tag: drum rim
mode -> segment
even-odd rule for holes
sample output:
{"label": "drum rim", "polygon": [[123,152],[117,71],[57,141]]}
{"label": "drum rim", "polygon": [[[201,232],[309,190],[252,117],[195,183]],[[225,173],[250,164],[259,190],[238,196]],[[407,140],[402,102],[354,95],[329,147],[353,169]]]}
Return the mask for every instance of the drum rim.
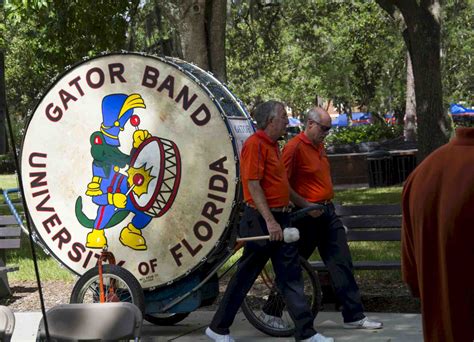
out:
{"label": "drum rim", "polygon": [[[210,72],[206,71],[194,64],[175,57],[160,56],[148,54],[143,52],[116,51],[114,52],[104,52],[94,56],[84,57],[79,61],[69,66],[65,67],[63,71],[54,76],[45,91],[39,92],[36,98],[36,102],[33,110],[28,111],[26,120],[25,133],[23,136],[19,153],[19,164],[18,177],[22,194],[25,198],[26,207],[24,208],[26,217],[33,228],[37,239],[41,242],[43,251],[51,256],[61,265],[77,276],[85,273],[87,269],[84,272],[80,273],[70,267],[68,263],[63,262],[61,257],[51,249],[37,229],[33,219],[31,215],[24,191],[23,180],[23,172],[22,167],[24,158],[23,154],[26,137],[35,113],[45,97],[70,71],[98,59],[107,58],[115,56],[135,56],[148,58],[153,60],[157,60],[178,70],[187,77],[199,87],[206,92],[210,99],[216,107],[227,129],[234,153],[234,162],[236,173],[234,200],[231,205],[230,214],[223,230],[212,249],[188,271],[169,281],[158,285],[150,285],[150,288],[162,288],[170,285],[196,272],[207,261],[208,257],[213,255],[222,248],[222,244],[226,242],[228,236],[233,225],[232,222],[237,216],[237,211],[242,200],[242,194],[240,176],[240,159],[233,134],[227,118],[222,107],[217,101],[211,91],[194,75],[175,62],[185,63],[205,74],[217,84],[223,88],[227,94],[234,102],[243,115],[240,119],[251,122],[250,116],[243,105],[242,101],[233,94],[224,83],[215,78]],[[254,125],[250,125],[253,131],[255,131]]]}
{"label": "drum rim", "polygon": [[[137,149],[134,153],[132,158],[130,162],[130,166],[134,164],[140,153],[146,146],[155,141],[156,141],[160,151],[160,169],[157,181],[157,184],[160,184],[162,182],[164,174],[164,167],[165,161],[163,157],[164,153],[164,149],[161,142],[160,142],[158,137],[150,137],[143,142]],[[146,204],[145,206],[141,206],[136,200],[134,196],[130,196],[131,200],[133,204],[136,208],[141,210],[146,211],[153,205],[154,199],[158,194],[160,187],[157,186],[154,190],[153,194]],[[133,189],[132,192],[133,194]]]}

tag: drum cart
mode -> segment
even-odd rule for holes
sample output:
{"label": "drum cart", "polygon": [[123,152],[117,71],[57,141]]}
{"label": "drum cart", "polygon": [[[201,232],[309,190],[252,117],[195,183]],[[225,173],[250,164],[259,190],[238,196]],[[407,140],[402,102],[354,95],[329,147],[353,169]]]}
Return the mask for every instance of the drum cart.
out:
{"label": "drum cart", "polygon": [[[237,265],[239,258],[231,264],[227,270],[218,277],[217,273],[243,246],[245,242],[235,242],[235,236],[232,236],[234,248],[227,247],[222,249],[211,262],[205,275],[201,272],[189,276],[171,285],[154,289],[142,289],[139,283],[132,274],[122,267],[115,265],[115,260],[112,253],[103,250],[97,266],[91,269],[79,278],[72,291],[70,303],[123,301],[135,303],[144,314],[146,320],[157,325],[173,325],[184,319],[192,312],[199,308],[213,304],[219,293],[219,280]],[[281,337],[292,336],[294,329],[293,323],[285,309],[285,305],[278,293],[274,280],[274,274],[269,262],[258,278],[242,304],[242,311],[251,324],[261,331],[272,336]],[[306,259],[301,258],[301,262],[305,287],[305,293],[312,311],[315,317],[321,306],[322,294],[317,274]],[[272,306],[278,311],[282,311],[282,317],[285,327],[277,327],[268,325],[261,317],[261,308],[273,300]],[[293,221],[306,215],[308,211],[316,209],[324,209],[324,206],[316,205],[290,214]],[[103,264],[106,260],[110,264]]]}

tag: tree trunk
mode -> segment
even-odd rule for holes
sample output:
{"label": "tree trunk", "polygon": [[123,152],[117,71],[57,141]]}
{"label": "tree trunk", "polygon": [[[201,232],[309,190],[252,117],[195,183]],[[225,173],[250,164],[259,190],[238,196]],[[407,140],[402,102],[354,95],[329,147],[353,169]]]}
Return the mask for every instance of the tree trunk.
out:
{"label": "tree trunk", "polygon": [[396,8],[402,14],[406,29],[403,36],[411,58],[415,89],[418,142],[418,163],[434,150],[447,142],[452,132],[449,118],[443,109],[440,58],[440,0],[424,0],[420,1],[406,0],[377,0],[378,4],[394,18],[396,17]]}
{"label": "tree trunk", "polygon": [[0,48],[0,154],[4,154],[8,151],[7,144],[8,140],[7,136],[7,132],[5,124],[6,114],[6,97],[5,80],[5,76],[4,53]]}
{"label": "tree trunk", "polygon": [[418,160],[420,161],[437,148],[448,142],[451,135],[451,126],[448,117],[443,109],[440,56],[440,31],[439,12],[439,0],[422,1],[420,6],[410,6],[409,10],[401,10],[407,25],[409,44],[408,49],[411,57],[415,86],[418,135]]}
{"label": "tree trunk", "polygon": [[416,106],[415,89],[413,71],[410,55],[407,51],[407,62],[406,69],[407,67],[406,94],[406,101],[404,121],[404,137],[405,141],[410,142],[416,141]]}
{"label": "tree trunk", "polygon": [[128,43],[127,45],[128,51],[134,51],[135,49],[135,40],[136,24],[136,20],[138,13],[138,11],[139,1],[135,0],[132,0],[130,6],[130,22],[128,36]]}
{"label": "tree trunk", "polygon": [[205,70],[210,71],[221,81],[226,82],[226,66],[225,43],[227,4],[227,0],[175,0],[171,1],[159,0],[160,6],[172,20],[175,29],[179,34],[180,49],[184,60],[194,63],[201,68]]}
{"label": "tree trunk", "polygon": [[181,21],[180,34],[183,57],[186,61],[194,63],[205,70],[209,70],[209,65],[206,30],[205,25],[206,0],[184,0],[180,2]]}
{"label": "tree trunk", "polygon": [[206,22],[207,32],[208,54],[210,70],[220,81],[225,82],[227,81],[226,70],[225,38],[226,28],[227,1],[221,0],[217,1],[213,0],[207,0],[206,7]]}

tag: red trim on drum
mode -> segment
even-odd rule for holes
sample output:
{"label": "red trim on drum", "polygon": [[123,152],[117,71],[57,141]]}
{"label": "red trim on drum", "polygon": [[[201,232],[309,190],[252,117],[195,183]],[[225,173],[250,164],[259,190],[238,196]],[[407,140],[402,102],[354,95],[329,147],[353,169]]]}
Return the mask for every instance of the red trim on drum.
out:
{"label": "red trim on drum", "polygon": [[163,215],[169,210],[173,203],[178,191],[180,183],[181,173],[181,160],[179,151],[175,143],[171,141],[169,141],[172,145],[175,153],[176,165],[176,174],[172,192],[168,200],[168,201],[162,210],[158,213],[157,217],[159,217]]}
{"label": "red trim on drum", "polygon": [[143,142],[138,148],[134,154],[130,162],[130,166],[134,165],[135,162],[138,156],[145,146],[152,142],[152,141],[156,141],[158,146],[160,150],[160,172],[158,176],[157,182],[157,186],[154,191],[150,201],[145,206],[141,206],[137,201],[133,192],[130,197],[132,202],[135,207],[143,211],[148,210],[153,204],[157,196],[160,189],[160,183],[162,183],[163,178],[165,170],[163,166],[164,164],[164,149],[161,142],[159,138],[155,137],[151,137]]}

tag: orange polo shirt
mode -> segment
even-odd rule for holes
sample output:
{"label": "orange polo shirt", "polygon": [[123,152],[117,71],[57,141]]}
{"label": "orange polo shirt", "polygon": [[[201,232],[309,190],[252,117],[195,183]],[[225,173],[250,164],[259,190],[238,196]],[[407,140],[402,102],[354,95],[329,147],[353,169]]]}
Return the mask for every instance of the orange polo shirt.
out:
{"label": "orange polo shirt", "polygon": [[289,185],[285,167],[281,158],[281,154],[277,143],[272,141],[263,130],[259,130],[247,139],[244,144],[241,153],[240,168],[243,187],[244,201],[250,205],[255,207],[255,204],[248,189],[248,180],[259,180],[267,201],[269,207],[273,208],[285,206],[289,205]]}
{"label": "orange polo shirt", "polygon": [[322,143],[315,147],[307,136],[302,132],[287,143],[284,148],[283,153],[283,159],[287,172],[290,184],[297,193],[308,201],[313,202],[318,202],[332,199],[334,195],[330,171],[330,165],[324,147]]}

